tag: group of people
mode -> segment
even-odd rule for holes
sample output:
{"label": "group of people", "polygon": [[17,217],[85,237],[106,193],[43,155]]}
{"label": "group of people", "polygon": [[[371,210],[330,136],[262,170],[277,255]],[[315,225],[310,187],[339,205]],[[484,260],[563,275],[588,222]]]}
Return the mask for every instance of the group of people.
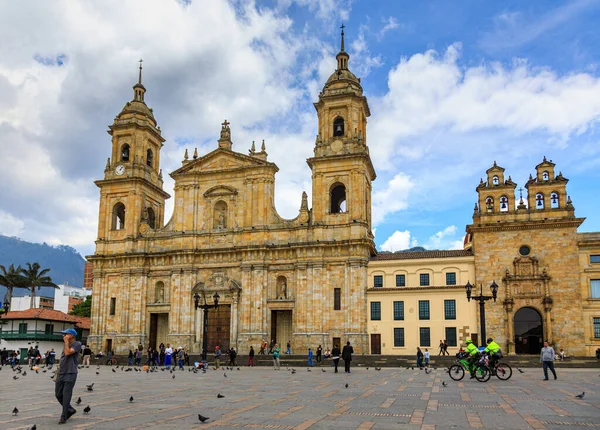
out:
{"label": "group of people", "polygon": [[[41,353],[37,345],[29,348],[25,357],[25,363],[31,367],[37,365],[44,364],[50,367],[54,366],[56,352],[53,348],[45,353]],[[0,365],[9,365],[14,366],[20,364],[21,360],[21,354],[19,350],[9,351],[4,348],[0,352]]]}
{"label": "group of people", "polygon": [[183,370],[184,365],[190,365],[189,359],[189,355],[185,348],[180,346],[175,350],[169,343],[165,344],[161,343],[158,348],[147,347],[145,358],[143,361],[144,355],[143,347],[140,343],[137,348],[129,350],[128,357],[128,365],[142,366],[142,362],[148,366],[165,366],[168,370],[172,367],[177,367],[182,370]]}
{"label": "group of people", "polygon": [[450,355],[448,351],[448,344],[447,340],[440,340],[439,345],[439,351],[438,355]]}

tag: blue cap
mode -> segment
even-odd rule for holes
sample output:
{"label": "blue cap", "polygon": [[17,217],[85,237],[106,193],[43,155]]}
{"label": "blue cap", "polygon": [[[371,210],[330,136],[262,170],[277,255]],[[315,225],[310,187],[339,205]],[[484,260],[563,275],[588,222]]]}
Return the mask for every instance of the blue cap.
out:
{"label": "blue cap", "polygon": [[70,334],[74,336],[77,336],[77,333],[75,329],[71,328],[65,330],[60,332],[62,334]]}

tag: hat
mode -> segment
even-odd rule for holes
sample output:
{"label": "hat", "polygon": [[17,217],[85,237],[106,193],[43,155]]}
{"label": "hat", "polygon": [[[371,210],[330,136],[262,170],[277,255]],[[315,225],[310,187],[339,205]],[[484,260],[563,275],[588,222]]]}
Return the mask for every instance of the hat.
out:
{"label": "hat", "polygon": [[77,336],[77,333],[75,329],[71,328],[64,330],[59,333],[64,334],[70,334],[74,336]]}
{"label": "hat", "polygon": [[219,349],[219,346],[216,346],[215,349]]}

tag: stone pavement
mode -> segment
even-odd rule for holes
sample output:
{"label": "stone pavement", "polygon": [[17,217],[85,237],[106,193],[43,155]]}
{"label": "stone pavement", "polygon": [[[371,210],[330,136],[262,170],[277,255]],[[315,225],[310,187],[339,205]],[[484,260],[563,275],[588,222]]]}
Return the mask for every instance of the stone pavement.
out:
{"label": "stone pavement", "polygon": [[[60,408],[54,397],[54,384],[47,373],[27,371],[27,375],[15,380],[13,371],[5,366],[0,372],[0,429],[28,429],[35,423],[38,429],[147,429],[243,428],[258,429],[436,429],[459,428],[549,429],[600,428],[600,369],[559,369],[559,380],[542,381],[542,368],[526,368],[523,373],[514,372],[512,379],[505,383],[495,378],[484,384],[467,378],[458,383],[451,380],[442,368],[428,374],[417,369],[384,368],[380,371],[359,367],[353,368],[351,374],[334,374],[332,368],[313,368],[310,373],[304,366],[293,375],[284,365],[280,372],[266,367],[228,371],[210,369],[206,374],[177,371],[173,375],[164,370],[155,373],[112,371],[110,367],[82,369],[74,392],[74,400],[81,396],[83,401],[77,408],[78,412],[63,426],[57,425]],[[202,425],[198,419],[198,413],[211,418]],[[93,392],[87,392],[85,384],[95,383]],[[587,394],[581,401],[573,396],[583,391]],[[85,416],[82,409],[89,404],[92,411]],[[16,405],[20,413],[14,417],[11,412]],[[134,396],[134,403],[129,403],[129,396]],[[217,393],[226,397],[218,400]]]}

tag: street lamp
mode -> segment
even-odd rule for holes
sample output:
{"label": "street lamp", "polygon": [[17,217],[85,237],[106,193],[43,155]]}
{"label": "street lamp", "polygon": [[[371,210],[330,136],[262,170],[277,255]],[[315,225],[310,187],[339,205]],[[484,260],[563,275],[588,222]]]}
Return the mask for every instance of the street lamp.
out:
{"label": "street lamp", "polygon": [[471,299],[475,300],[479,302],[480,310],[480,329],[481,339],[482,346],[485,346],[486,338],[485,313],[485,301],[492,299],[496,302],[498,289],[498,286],[494,280],[490,286],[492,296],[483,296],[483,287],[480,283],[480,295],[476,296],[472,296],[472,291],[473,287],[469,282],[465,285],[467,298],[470,303]]}
{"label": "street lamp", "polygon": [[204,304],[200,304],[200,295],[196,292],[193,297],[195,309],[199,309],[199,308],[204,310],[203,332],[202,347],[202,362],[207,362],[207,346],[208,324],[208,309],[214,308],[217,309],[220,297],[216,291],[213,297],[214,304],[210,305],[206,303],[206,298],[203,294]]}

